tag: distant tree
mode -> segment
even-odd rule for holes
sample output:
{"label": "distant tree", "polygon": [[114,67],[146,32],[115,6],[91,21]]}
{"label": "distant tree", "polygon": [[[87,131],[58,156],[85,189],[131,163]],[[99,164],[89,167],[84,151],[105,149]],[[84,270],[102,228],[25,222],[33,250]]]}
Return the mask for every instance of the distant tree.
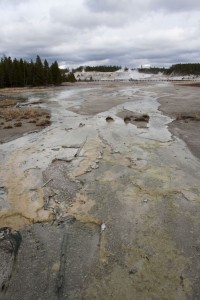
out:
{"label": "distant tree", "polygon": [[11,57],[8,57],[4,56],[2,60],[3,64],[4,80],[4,85],[8,87],[11,87],[12,86],[13,76],[13,70]]}
{"label": "distant tree", "polygon": [[121,69],[121,67],[119,66],[107,66],[104,65],[100,66],[96,66],[90,67],[92,66],[87,66],[84,68],[86,72],[96,71],[99,72],[114,72]]}
{"label": "distant tree", "polygon": [[65,82],[66,80],[66,73],[70,72],[69,71],[68,69],[60,69],[61,75],[61,82]]}
{"label": "distant tree", "polygon": [[4,75],[2,63],[0,63],[0,88],[3,88],[4,86]]}
{"label": "distant tree", "polygon": [[23,60],[21,58],[19,62],[20,76],[20,86],[25,86],[26,84],[26,73],[25,64]]}
{"label": "distant tree", "polygon": [[35,65],[32,59],[30,62],[26,62],[26,85],[31,86],[35,84]]}
{"label": "distant tree", "polygon": [[78,72],[82,72],[84,69],[84,67],[82,66],[79,67],[74,69],[72,69],[72,73]]}
{"label": "distant tree", "polygon": [[44,61],[44,84],[47,85],[52,83],[52,76],[50,68],[48,63],[46,59]]}
{"label": "distant tree", "polygon": [[38,56],[40,55],[37,55],[35,64],[34,73],[34,79],[35,79],[33,84],[39,86],[44,84],[44,71],[43,64],[40,57]]}
{"label": "distant tree", "polygon": [[58,66],[58,64],[56,60],[51,66],[50,68],[51,72],[52,82],[53,84],[58,85],[62,82],[61,72]]}
{"label": "distant tree", "polygon": [[77,81],[73,73],[71,71],[70,73],[66,75],[65,81],[68,82],[76,82]]}
{"label": "distant tree", "polygon": [[13,62],[13,86],[23,86],[23,68],[19,61],[16,59],[14,59]]}
{"label": "distant tree", "polygon": [[147,68],[143,68],[142,65],[140,69],[139,67],[138,70],[140,73],[153,74],[163,73],[165,72],[165,68],[153,67]]}
{"label": "distant tree", "polygon": [[176,64],[171,66],[168,71],[169,75],[170,74],[174,73],[172,74],[183,75],[200,75],[200,64],[198,63],[190,63],[186,64]]}

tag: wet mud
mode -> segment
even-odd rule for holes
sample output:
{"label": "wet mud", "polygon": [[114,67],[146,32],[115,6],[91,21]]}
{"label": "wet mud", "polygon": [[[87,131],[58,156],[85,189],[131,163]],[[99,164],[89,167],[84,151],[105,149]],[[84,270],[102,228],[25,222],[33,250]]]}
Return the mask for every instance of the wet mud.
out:
{"label": "wet mud", "polygon": [[199,114],[200,116],[199,97],[199,92],[198,88],[188,85],[183,86],[175,86],[175,91],[171,91],[169,88],[170,97],[163,97],[159,98],[160,106],[161,111],[173,118],[173,122],[169,124],[169,130],[175,135],[179,137],[184,140],[191,151],[196,157],[200,158],[200,144],[199,139],[200,121]]}
{"label": "wet mud", "polygon": [[[168,108],[166,101],[172,101],[180,96],[182,87],[176,87],[169,83],[135,86],[131,83],[101,83],[103,85],[66,87],[34,96],[40,97],[51,111],[52,125],[40,132],[29,135],[1,145],[0,161],[1,165],[0,178],[0,227],[9,227],[8,231],[21,237],[17,251],[5,247],[5,236],[0,232],[0,261],[1,299],[156,299],[199,299],[200,295],[199,281],[200,269],[199,255],[200,203],[200,161],[190,151],[184,141],[169,132],[174,113],[165,112],[168,116],[159,111]],[[128,113],[132,120],[146,116],[142,127],[133,122],[123,122]],[[108,116],[114,120],[107,122]]]}

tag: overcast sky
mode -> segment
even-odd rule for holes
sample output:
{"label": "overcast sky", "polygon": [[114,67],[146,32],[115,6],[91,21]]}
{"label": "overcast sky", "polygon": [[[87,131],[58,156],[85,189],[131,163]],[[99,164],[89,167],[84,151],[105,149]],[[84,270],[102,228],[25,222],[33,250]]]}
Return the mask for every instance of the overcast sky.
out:
{"label": "overcast sky", "polygon": [[180,62],[200,62],[200,0],[194,0],[39,0],[0,0],[0,55],[9,55],[13,57],[28,59],[35,59],[37,53],[42,59],[46,58],[50,61],[57,60],[60,65],[73,66],[85,65],[112,64],[136,67],[142,64],[161,65],[165,66]]}

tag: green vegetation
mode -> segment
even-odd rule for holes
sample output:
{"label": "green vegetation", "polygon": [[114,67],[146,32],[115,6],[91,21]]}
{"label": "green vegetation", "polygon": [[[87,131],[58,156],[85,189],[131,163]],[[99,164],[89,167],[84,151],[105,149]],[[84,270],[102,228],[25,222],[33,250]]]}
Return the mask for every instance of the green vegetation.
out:
{"label": "green vegetation", "polygon": [[72,70],[73,73],[78,72],[82,72],[84,69],[83,65],[82,67],[81,65],[80,67],[73,69]]}
{"label": "green vegetation", "polygon": [[64,81],[69,82],[76,82],[77,81],[73,73],[72,72],[68,73],[66,76],[65,74]]}
{"label": "green vegetation", "polygon": [[84,66],[86,67],[81,66],[77,68],[72,70],[73,73],[78,72],[82,72],[84,70],[87,72],[93,72],[91,71],[102,72],[114,72],[121,69],[121,66],[111,66],[102,65],[98,66]]}
{"label": "green vegetation", "polygon": [[198,63],[190,63],[186,64],[175,64],[173,65],[169,68],[149,67],[151,68],[138,68],[138,71],[142,73],[153,74],[157,74],[160,72],[166,75],[200,75],[200,64]]}
{"label": "green vegetation", "polygon": [[138,70],[140,73],[153,74],[157,74],[161,72],[161,73],[165,73],[167,69],[163,68],[155,67],[152,67],[148,68],[138,68]]}
{"label": "green vegetation", "polygon": [[39,56],[36,57],[36,61],[34,62],[31,60],[30,62],[20,59],[21,60],[13,59],[13,60],[9,57],[4,56],[0,61],[0,88],[9,87],[14,87],[35,86],[48,85],[53,84],[58,85],[62,82],[63,78],[61,70],[60,70],[56,61],[49,66],[47,60],[44,60],[44,64],[41,60]]}
{"label": "green vegetation", "polygon": [[114,72],[121,69],[121,67],[119,66],[107,66],[101,65],[103,66],[86,66],[85,69],[86,72],[96,71],[99,72]]}
{"label": "green vegetation", "polygon": [[171,74],[184,75],[200,75],[200,64],[198,63],[189,63],[187,64],[178,64],[172,65],[169,69],[169,73],[167,74]]}

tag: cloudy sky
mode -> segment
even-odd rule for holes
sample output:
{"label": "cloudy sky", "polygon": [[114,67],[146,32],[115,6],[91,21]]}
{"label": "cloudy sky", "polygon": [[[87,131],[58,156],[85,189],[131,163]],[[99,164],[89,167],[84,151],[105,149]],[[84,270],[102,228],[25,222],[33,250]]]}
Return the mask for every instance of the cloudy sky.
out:
{"label": "cloudy sky", "polygon": [[42,59],[46,58],[50,61],[57,60],[60,65],[73,66],[85,65],[112,64],[134,67],[144,64],[150,64],[154,66],[165,66],[180,62],[200,62],[200,0],[194,0],[71,0],[0,0],[0,56],[7,55],[19,58],[34,59],[38,53]]}

